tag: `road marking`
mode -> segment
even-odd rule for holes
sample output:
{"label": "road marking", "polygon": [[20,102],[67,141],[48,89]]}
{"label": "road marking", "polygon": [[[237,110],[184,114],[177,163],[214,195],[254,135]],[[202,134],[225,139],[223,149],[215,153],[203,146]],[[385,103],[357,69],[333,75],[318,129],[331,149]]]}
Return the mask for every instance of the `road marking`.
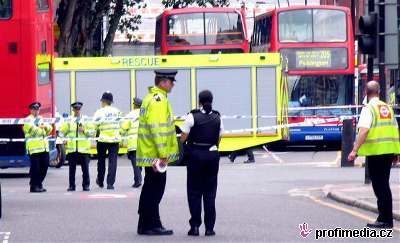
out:
{"label": "road marking", "polygon": [[3,239],[2,243],[8,243],[11,233],[12,232],[0,232],[0,234],[1,236],[3,233],[4,237],[3,235]]}
{"label": "road marking", "polygon": [[272,157],[275,161],[281,164],[285,162],[278,156],[274,153],[268,150],[266,146],[264,145],[262,148],[266,151],[268,155]]}
{"label": "road marking", "polygon": [[341,156],[341,151],[337,151],[336,156],[336,158],[330,163],[337,165],[338,167],[340,166]]}
{"label": "road marking", "polygon": [[87,198],[92,199],[120,199],[127,198],[127,195],[125,194],[111,194],[100,193],[96,194],[93,194],[87,195]]}
{"label": "road marking", "polygon": [[[366,221],[372,222],[376,221],[374,220],[376,219],[369,216],[351,209],[341,206],[332,203],[326,202],[314,196],[310,195],[310,191],[315,191],[316,189],[317,188],[303,189],[299,189],[295,188],[288,191],[289,195],[292,196],[302,196],[310,199],[316,203],[321,205],[324,206],[335,209],[342,212],[346,213],[358,218],[362,219]],[[392,227],[394,231],[400,232],[400,228],[396,227]],[[323,188],[319,188],[320,191]]]}

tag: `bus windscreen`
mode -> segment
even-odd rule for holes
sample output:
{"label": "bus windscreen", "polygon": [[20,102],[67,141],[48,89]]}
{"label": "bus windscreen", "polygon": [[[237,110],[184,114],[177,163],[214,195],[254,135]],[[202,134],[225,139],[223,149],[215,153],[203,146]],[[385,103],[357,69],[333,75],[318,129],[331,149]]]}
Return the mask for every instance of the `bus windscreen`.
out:
{"label": "bus windscreen", "polygon": [[321,42],[345,42],[347,39],[347,29],[345,28],[346,24],[346,16],[345,12],[338,10],[316,9],[305,9],[303,10],[292,10],[279,13],[279,41],[283,43]]}
{"label": "bus windscreen", "polygon": [[240,14],[236,13],[187,13],[183,14],[176,14],[168,16],[167,25],[167,46],[200,45],[218,45],[241,44],[244,40],[244,36],[242,20]]}

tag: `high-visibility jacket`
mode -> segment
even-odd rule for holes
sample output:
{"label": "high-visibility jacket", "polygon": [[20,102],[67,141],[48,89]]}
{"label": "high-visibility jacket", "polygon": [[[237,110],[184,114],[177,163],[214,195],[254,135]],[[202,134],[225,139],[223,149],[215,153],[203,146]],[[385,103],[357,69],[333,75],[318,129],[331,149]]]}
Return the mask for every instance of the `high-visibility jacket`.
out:
{"label": "high-visibility jacket", "polygon": [[377,101],[379,102],[373,104],[369,104],[366,106],[370,111],[372,115],[373,119],[371,127],[368,132],[366,140],[364,144],[362,144],[358,152],[358,155],[369,156],[373,155],[392,154],[400,154],[400,147],[399,132],[396,120],[394,116],[393,109],[385,103],[381,101]]}
{"label": "high-visibility jacket", "polygon": [[44,128],[40,128],[38,123],[37,122],[37,121],[42,118],[40,116],[36,117],[32,116],[34,115],[29,115],[29,116],[25,118],[32,120],[32,123],[27,123],[23,125],[23,131],[27,140],[26,143],[26,150],[29,155],[44,152],[49,152],[49,144],[47,139],[45,138],[50,134],[52,130],[52,126],[48,124],[44,125]]}
{"label": "high-visibility jacket", "polygon": [[[66,145],[66,154],[76,152],[87,154],[90,154],[91,142],[88,138],[94,137],[96,133],[94,124],[82,121],[76,120],[77,121],[63,123],[60,128],[60,135],[68,139]],[[81,126],[83,128],[83,132],[79,131]],[[85,118],[83,115],[81,118]]]}
{"label": "high-visibility jacket", "polygon": [[128,151],[135,151],[137,148],[137,138],[139,123],[139,115],[140,109],[134,109],[125,117],[130,119],[128,119],[123,121],[121,125],[121,133],[122,135],[127,137],[127,147]]}
{"label": "high-visibility jacket", "polygon": [[[94,122],[96,129],[99,133],[99,137],[98,142],[111,143],[118,143],[121,141],[120,128],[120,123],[119,118],[123,115],[117,108],[110,106],[106,106],[97,110],[94,115]],[[113,121],[105,121],[102,119],[110,119]]]}
{"label": "high-visibility jacket", "polygon": [[144,99],[140,111],[136,160],[138,166],[151,166],[155,159],[160,158],[166,158],[168,163],[178,160],[179,156],[179,151],[175,129],[173,112],[165,91],[157,87],[150,87],[149,92]]}

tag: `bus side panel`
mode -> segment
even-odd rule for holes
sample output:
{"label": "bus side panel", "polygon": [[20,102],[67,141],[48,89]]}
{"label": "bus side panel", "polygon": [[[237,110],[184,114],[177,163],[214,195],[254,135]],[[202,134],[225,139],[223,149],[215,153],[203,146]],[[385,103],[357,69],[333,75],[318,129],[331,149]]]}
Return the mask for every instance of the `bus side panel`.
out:
{"label": "bus side panel", "polygon": [[21,54],[22,50],[21,39],[21,27],[16,9],[19,9],[19,2],[14,0],[13,11],[11,19],[1,19],[0,22],[0,71],[1,69],[0,83],[2,88],[0,93],[1,95],[2,107],[0,110],[0,117],[4,117],[17,116],[19,107],[18,106],[21,97],[20,90],[22,74],[21,71]]}

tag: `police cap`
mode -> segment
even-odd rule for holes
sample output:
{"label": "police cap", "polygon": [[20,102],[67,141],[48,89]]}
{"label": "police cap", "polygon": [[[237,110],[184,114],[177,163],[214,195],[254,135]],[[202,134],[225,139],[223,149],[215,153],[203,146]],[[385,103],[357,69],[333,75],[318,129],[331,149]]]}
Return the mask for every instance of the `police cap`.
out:
{"label": "police cap", "polygon": [[153,71],[155,72],[156,77],[162,78],[166,78],[171,80],[172,81],[176,81],[175,77],[178,71],[174,69],[161,69]]}
{"label": "police cap", "polygon": [[142,100],[140,98],[136,98],[136,96],[133,100],[133,104],[137,106],[141,106],[142,104]]}
{"label": "police cap", "polygon": [[109,91],[105,91],[107,92],[104,92],[101,98],[101,101],[108,101],[112,103],[113,101],[113,96],[111,92]]}
{"label": "police cap", "polygon": [[83,103],[78,101],[79,102],[75,102],[71,104],[71,106],[73,109],[80,110],[83,105]]}
{"label": "police cap", "polygon": [[41,103],[39,102],[34,102],[29,105],[29,109],[34,110],[39,110],[41,106]]}

